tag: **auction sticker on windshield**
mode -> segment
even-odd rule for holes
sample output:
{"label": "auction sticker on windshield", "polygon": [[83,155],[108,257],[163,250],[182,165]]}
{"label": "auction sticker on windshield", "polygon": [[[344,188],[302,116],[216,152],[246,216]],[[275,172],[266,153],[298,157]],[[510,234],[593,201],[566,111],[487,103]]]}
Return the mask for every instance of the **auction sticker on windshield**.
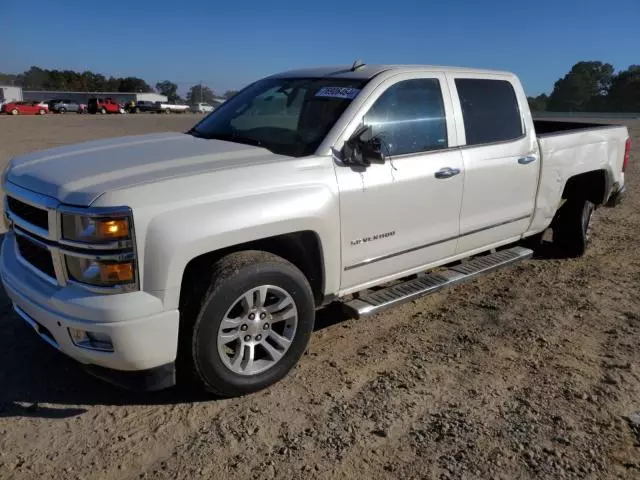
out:
{"label": "auction sticker on windshield", "polygon": [[352,99],[356,97],[361,90],[356,88],[340,87],[323,87],[316,93],[315,97],[328,97],[348,99]]}

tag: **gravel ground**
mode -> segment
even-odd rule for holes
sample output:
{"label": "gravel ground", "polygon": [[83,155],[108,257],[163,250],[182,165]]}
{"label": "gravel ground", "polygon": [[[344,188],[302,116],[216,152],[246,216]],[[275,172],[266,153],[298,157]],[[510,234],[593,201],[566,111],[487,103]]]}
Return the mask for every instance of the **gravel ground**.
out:
{"label": "gravel ground", "polygon": [[[591,248],[583,259],[563,260],[542,257],[364,320],[345,319],[335,307],[321,311],[308,352],[288,378],[271,389],[241,399],[217,400],[195,397],[179,390],[148,394],[128,393],[89,377],[78,366],[43,343],[12,314],[5,295],[1,298],[0,330],[0,478],[68,479],[135,478],[507,478],[640,478],[640,264],[638,235],[640,231],[640,121],[628,121],[634,141],[626,202],[618,208],[597,210]],[[0,168],[13,155],[93,138],[171,130],[183,131],[195,122],[197,116],[194,115],[0,117]]]}

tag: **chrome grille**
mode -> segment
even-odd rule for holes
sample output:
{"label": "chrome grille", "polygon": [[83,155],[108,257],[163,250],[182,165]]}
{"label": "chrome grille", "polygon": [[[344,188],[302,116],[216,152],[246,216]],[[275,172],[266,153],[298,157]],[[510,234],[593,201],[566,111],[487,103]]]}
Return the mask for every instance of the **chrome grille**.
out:
{"label": "chrome grille", "polygon": [[[86,208],[63,205],[54,198],[28,190],[6,181],[3,186],[6,196],[4,203],[6,218],[9,222],[9,229],[13,231],[15,253],[19,261],[27,268],[49,283],[64,287],[70,284],[101,294],[112,294],[138,290],[139,286],[137,273],[134,282],[108,286],[98,286],[82,283],[69,277],[66,263],[67,257],[81,257],[104,261],[133,261],[137,272],[135,238],[131,208],[122,206]],[[91,244],[65,240],[61,233],[62,217],[66,214],[73,214],[96,217],[108,217],[119,215],[129,218],[131,235],[129,240],[99,244]]]}

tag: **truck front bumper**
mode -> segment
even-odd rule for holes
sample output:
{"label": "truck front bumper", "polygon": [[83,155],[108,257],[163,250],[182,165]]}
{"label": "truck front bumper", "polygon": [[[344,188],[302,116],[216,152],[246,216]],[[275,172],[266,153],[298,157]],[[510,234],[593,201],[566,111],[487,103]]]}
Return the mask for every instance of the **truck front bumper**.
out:
{"label": "truck front bumper", "polygon": [[[0,277],[17,315],[34,329],[45,342],[83,364],[89,372],[112,383],[135,389],[155,390],[168,387],[175,384],[174,364],[177,351],[179,314],[177,310],[164,311],[161,300],[143,291],[113,295],[96,294],[73,285],[61,287],[46,281],[21,262],[16,251],[14,234],[10,231],[5,235],[0,258]],[[98,349],[87,343],[74,341],[70,333],[75,331],[87,332],[110,340],[110,347]]]}

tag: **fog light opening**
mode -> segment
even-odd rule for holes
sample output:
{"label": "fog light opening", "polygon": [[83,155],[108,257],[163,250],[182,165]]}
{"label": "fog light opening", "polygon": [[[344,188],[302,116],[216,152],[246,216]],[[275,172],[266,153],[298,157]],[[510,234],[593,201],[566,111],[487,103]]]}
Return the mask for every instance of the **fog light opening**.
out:
{"label": "fog light opening", "polygon": [[74,345],[84,349],[107,352],[113,352],[114,350],[111,338],[105,333],[85,331],[80,329],[68,328],[69,335]]}

